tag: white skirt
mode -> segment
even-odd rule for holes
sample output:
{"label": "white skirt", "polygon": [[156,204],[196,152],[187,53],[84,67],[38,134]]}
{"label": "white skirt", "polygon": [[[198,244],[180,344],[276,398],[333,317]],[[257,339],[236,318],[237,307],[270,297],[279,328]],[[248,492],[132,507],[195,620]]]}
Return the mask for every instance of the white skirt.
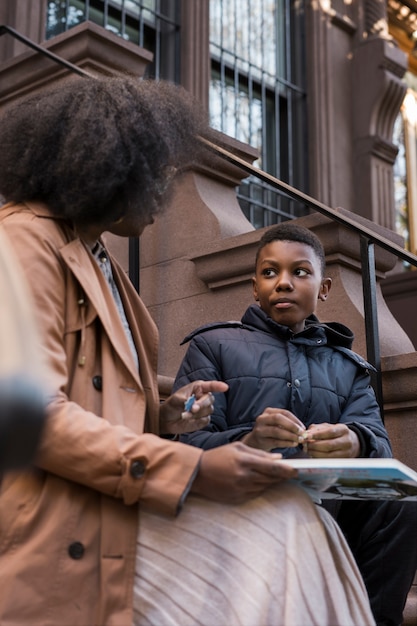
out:
{"label": "white skirt", "polygon": [[180,515],[174,519],[164,517],[144,511],[140,511],[134,596],[134,626],[370,626],[375,624],[363,582],[353,557],[337,524],[328,513],[313,503],[307,494],[293,484],[286,483],[268,490],[261,496],[241,505],[219,504],[199,497],[189,496]]}

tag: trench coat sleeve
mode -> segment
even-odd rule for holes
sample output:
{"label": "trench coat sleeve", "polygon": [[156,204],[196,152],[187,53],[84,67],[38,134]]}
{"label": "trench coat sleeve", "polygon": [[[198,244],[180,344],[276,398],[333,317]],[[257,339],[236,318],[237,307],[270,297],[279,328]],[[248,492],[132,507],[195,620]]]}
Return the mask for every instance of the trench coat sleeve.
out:
{"label": "trench coat sleeve", "polygon": [[129,506],[138,502],[156,511],[168,514],[176,514],[198,469],[198,465],[202,451],[177,442],[166,441],[153,434],[137,434],[123,426],[114,425],[92,414],[82,410],[79,406],[64,400],[59,408],[60,402],[50,405],[50,412],[38,456],[37,465],[47,471],[119,499]]}
{"label": "trench coat sleeve", "polygon": [[[34,316],[39,329],[43,352],[48,370],[48,418],[36,461],[38,468],[121,500],[129,505],[140,501],[158,511],[175,514],[197,470],[201,454],[199,450],[149,434],[136,433],[122,423],[114,424],[71,400],[67,394],[69,370],[74,364],[68,363],[65,345],[66,319],[68,312],[68,292],[71,276],[60,255],[59,248],[64,242],[57,243],[59,229],[51,219],[41,219],[25,214],[17,213],[2,222],[24,271],[34,301]],[[115,394],[118,404],[107,408],[107,413],[123,416],[123,395]],[[114,366],[114,387],[120,386],[119,370]],[[143,400],[138,405],[138,411],[144,411],[143,392],[135,394]],[[87,263],[92,261],[86,251]]]}

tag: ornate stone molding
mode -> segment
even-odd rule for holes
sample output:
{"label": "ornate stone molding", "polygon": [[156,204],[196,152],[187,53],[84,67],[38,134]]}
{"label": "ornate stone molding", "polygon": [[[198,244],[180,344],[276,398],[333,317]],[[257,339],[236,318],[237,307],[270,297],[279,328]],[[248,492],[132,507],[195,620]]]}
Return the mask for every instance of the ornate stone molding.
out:
{"label": "ornate stone molding", "polygon": [[381,37],[391,39],[388,32],[388,25],[386,13],[386,0],[365,0],[364,5],[364,17],[365,15],[364,25],[365,29],[364,36],[369,37]]}
{"label": "ornate stone molding", "polygon": [[397,152],[392,142],[392,130],[406,91],[406,86],[402,78],[406,69],[406,57],[400,50],[384,37],[375,36],[363,40],[354,50],[352,62],[352,84],[354,91],[352,95],[353,133],[353,169],[355,185],[354,190],[355,211],[387,228],[394,229],[394,197],[392,168]]}
{"label": "ornate stone molding", "polygon": [[[143,76],[147,65],[152,59],[152,54],[136,45],[126,41],[103,28],[91,22],[84,22],[47,42],[41,45],[64,59],[93,74],[111,74],[121,72],[128,72],[137,76]],[[0,72],[0,107],[23,95],[30,93],[58,80],[68,79],[71,75],[70,71],[40,53],[31,49],[1,64]]]}

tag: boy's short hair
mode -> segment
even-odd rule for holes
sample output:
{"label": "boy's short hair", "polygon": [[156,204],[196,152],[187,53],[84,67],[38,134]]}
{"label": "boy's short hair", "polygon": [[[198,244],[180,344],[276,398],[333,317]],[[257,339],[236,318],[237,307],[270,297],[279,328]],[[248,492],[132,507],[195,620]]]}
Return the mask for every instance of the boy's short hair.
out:
{"label": "boy's short hair", "polygon": [[276,225],[267,230],[262,236],[259,242],[256,254],[255,267],[257,266],[260,251],[267,245],[275,241],[283,241],[298,242],[310,246],[314,251],[320,263],[322,277],[324,277],[326,268],[325,254],[323,246],[319,238],[313,232],[306,228],[296,224],[291,221],[287,221]]}

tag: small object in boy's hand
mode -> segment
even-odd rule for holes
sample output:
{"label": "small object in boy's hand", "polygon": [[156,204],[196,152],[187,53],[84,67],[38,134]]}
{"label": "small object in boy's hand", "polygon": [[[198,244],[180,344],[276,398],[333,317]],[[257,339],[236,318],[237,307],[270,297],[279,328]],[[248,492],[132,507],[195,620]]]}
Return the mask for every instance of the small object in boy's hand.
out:
{"label": "small object in boy's hand", "polygon": [[306,430],[298,437],[299,443],[305,443],[308,441],[313,441],[313,434],[310,430]]}
{"label": "small object in boy's hand", "polygon": [[186,412],[190,412],[193,405],[196,400],[196,398],[195,394],[192,394],[184,403],[184,411]]}

